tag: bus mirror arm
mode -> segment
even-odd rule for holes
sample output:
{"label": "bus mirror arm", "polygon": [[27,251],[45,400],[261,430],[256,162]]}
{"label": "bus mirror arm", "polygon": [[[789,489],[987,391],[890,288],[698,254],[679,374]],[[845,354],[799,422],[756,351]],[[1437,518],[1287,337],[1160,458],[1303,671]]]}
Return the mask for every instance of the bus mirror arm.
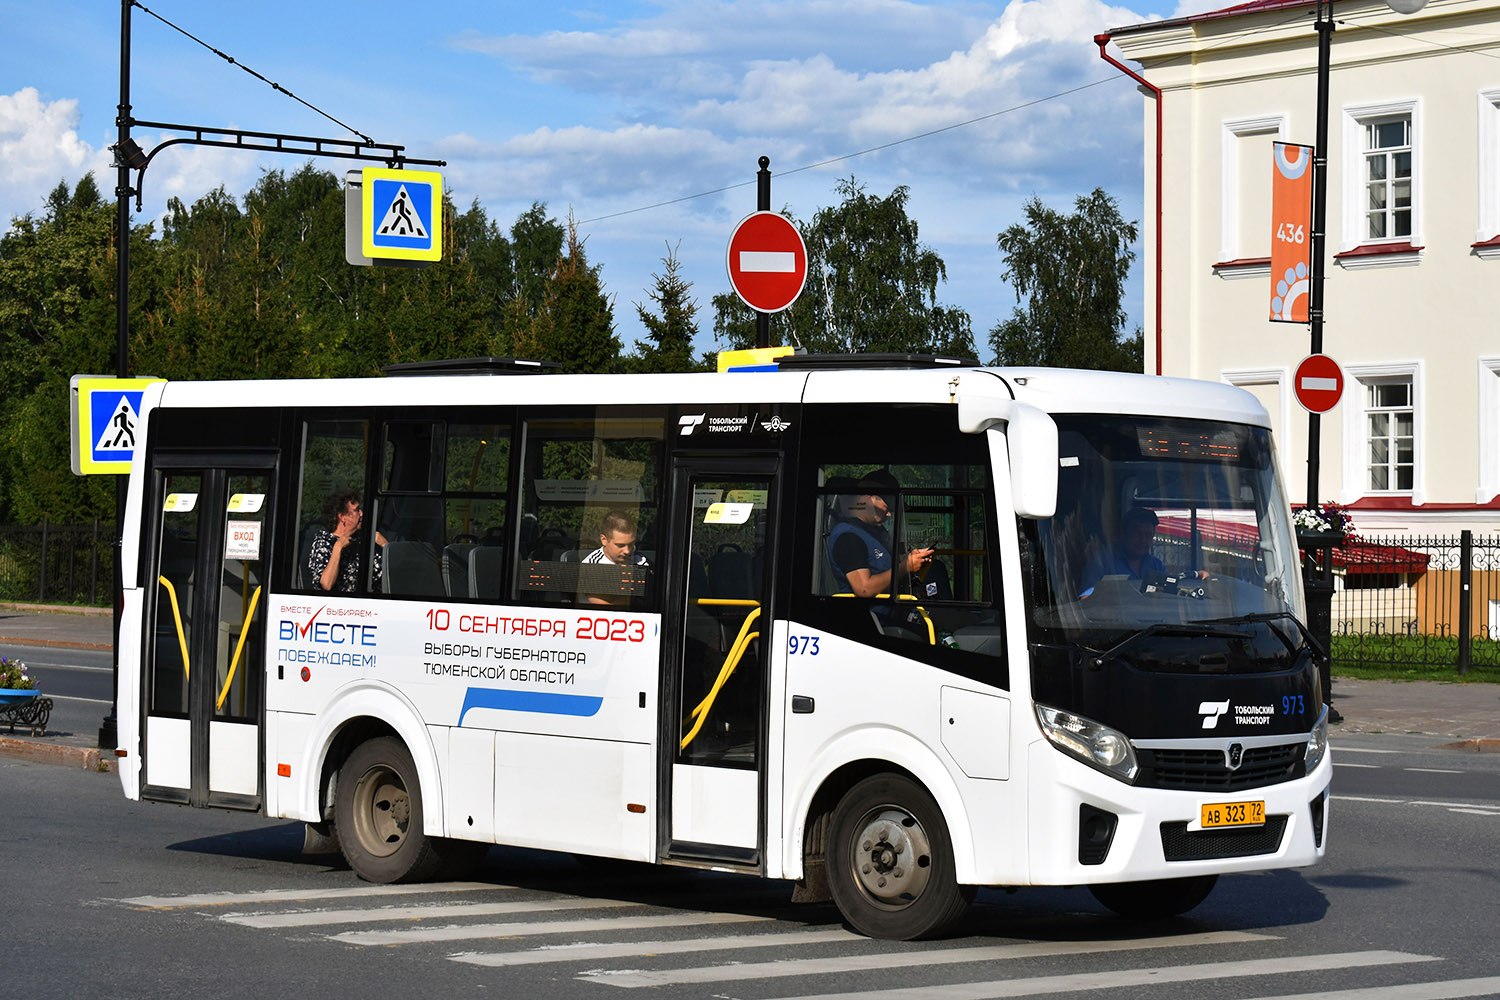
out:
{"label": "bus mirror arm", "polygon": [[986,433],[989,440],[992,468],[1000,469],[1004,458],[1009,467],[1012,498],[1018,516],[1034,519],[1051,518],[1056,512],[1059,459],[1058,428],[1050,415],[1039,408],[1009,399],[961,395],[958,399],[959,429],[965,433]]}

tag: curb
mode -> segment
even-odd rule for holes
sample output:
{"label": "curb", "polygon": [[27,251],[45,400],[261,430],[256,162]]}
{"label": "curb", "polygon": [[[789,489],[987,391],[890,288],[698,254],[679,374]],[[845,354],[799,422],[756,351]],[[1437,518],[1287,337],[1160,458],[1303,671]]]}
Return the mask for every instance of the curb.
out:
{"label": "curb", "polygon": [[77,605],[55,605],[33,604],[14,602],[0,602],[0,610],[10,610],[26,612],[57,614],[67,614],[87,616],[113,616],[114,612],[112,608],[105,608]]}
{"label": "curb", "polygon": [[22,637],[0,636],[0,643],[56,648],[66,648],[99,651],[108,651],[114,648],[112,643],[96,643]]}
{"label": "curb", "polygon": [[1500,753],[1500,739],[1486,738],[1478,738],[1439,745],[1434,749],[1444,749],[1480,753]]}
{"label": "curb", "polygon": [[86,770],[112,772],[115,767],[111,759],[102,755],[100,750],[18,739],[0,737],[0,754],[17,757],[39,763],[63,765]]}

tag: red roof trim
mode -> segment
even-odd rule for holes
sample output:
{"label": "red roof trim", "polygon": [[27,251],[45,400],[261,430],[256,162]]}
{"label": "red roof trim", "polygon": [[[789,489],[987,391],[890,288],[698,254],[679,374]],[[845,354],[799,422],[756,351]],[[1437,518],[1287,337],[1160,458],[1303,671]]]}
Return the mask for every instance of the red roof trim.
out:
{"label": "red roof trim", "polygon": [[1358,511],[1447,512],[1488,511],[1500,510],[1500,494],[1485,503],[1426,503],[1418,505],[1413,502],[1410,497],[1398,496],[1386,496],[1364,497],[1344,505],[1348,509]]}
{"label": "red roof trim", "polygon": [[1425,250],[1425,246],[1415,246],[1408,241],[1362,245],[1334,255],[1334,259],[1338,259],[1354,257],[1417,252]]}
{"label": "red roof trim", "polygon": [[1109,30],[1110,35],[1121,35],[1167,27],[1172,27],[1244,15],[1302,7],[1315,7],[1315,0],[1251,0],[1251,2],[1235,5],[1224,9],[1157,21],[1148,21]]}
{"label": "red roof trim", "polygon": [[1248,268],[1260,266],[1268,266],[1271,262],[1271,257],[1257,257],[1255,258],[1240,258],[1232,260],[1218,262],[1212,265],[1214,270],[1220,270],[1242,268]]}
{"label": "red roof trim", "polygon": [[1500,247],[1500,234],[1487,240],[1478,242],[1471,244],[1471,248]]}

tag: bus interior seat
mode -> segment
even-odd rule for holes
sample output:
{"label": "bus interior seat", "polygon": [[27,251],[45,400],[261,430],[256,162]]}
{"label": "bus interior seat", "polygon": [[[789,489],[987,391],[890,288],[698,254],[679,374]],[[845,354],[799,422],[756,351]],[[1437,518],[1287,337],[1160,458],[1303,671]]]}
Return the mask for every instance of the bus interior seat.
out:
{"label": "bus interior seat", "polygon": [[498,599],[501,595],[504,566],[505,550],[502,546],[482,544],[469,550],[468,555],[468,576],[469,596],[483,598]]}
{"label": "bus interior seat", "polygon": [[754,584],[752,560],[750,554],[745,552],[735,543],[720,544],[708,561],[707,572],[710,589],[714,597],[730,599],[755,599],[758,595],[758,589]]}
{"label": "bus interior seat", "polygon": [[477,546],[477,542],[465,541],[452,543],[445,546],[442,555],[442,570],[445,589],[448,596],[469,596],[471,592],[469,580],[470,570],[470,554]]}
{"label": "bus interior seat", "polygon": [[316,539],[321,526],[318,522],[309,522],[304,525],[300,534],[300,542],[297,553],[297,559],[293,569],[294,581],[294,586],[299,589],[310,589],[314,587],[314,582],[309,578],[308,565],[311,554],[312,546]]}
{"label": "bus interior seat", "polygon": [[427,596],[445,596],[445,591],[440,557],[434,547],[424,541],[394,540],[387,544],[384,551],[384,566],[381,578],[381,588],[384,593]]}
{"label": "bus interior seat", "polygon": [[549,527],[541,529],[531,553],[530,558],[536,561],[558,561],[562,552],[573,547],[573,542],[561,528]]}

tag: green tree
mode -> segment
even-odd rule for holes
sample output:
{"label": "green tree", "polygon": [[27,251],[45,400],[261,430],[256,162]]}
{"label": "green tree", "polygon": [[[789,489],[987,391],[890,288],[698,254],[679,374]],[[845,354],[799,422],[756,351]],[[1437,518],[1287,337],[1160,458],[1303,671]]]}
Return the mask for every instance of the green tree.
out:
{"label": "green tree", "polygon": [[1099,188],[1075,200],[1075,211],[1067,215],[1047,208],[1035,195],[1024,204],[1026,224],[1016,223],[997,235],[997,241],[1006,265],[1001,276],[1015,287],[1020,302],[1010,318],[994,326],[989,337],[998,364],[1137,371],[1143,368],[1143,337],[1139,328],[1131,336],[1122,332],[1127,317],[1122,305],[1124,284],[1135,255],[1130,246],[1138,236],[1136,223],[1123,221],[1116,201]]}
{"label": "green tree", "polygon": [[[773,344],[780,334],[811,351],[823,353],[894,352],[975,354],[970,319],[966,311],[937,303],[938,286],[946,280],[946,266],[939,254],[920,243],[918,223],[907,214],[909,188],[899,185],[886,197],[871,195],[852,177],[837,182],[839,204],[819,210],[809,224],[799,225],[808,253],[808,279],[800,299],[773,322]],[[715,332],[735,346],[753,346],[754,316],[733,294],[714,297]]]}
{"label": "green tree", "polygon": [[636,342],[636,353],[625,360],[630,370],[646,372],[680,372],[703,370],[704,364],[693,356],[693,344],[699,330],[695,319],[698,306],[690,297],[691,283],[682,277],[676,247],[669,245],[667,255],[662,258],[663,272],[653,274],[654,286],[648,294],[658,311],[652,312],[640,303],[635,303],[637,315],[647,332],[648,340]]}
{"label": "green tree", "polygon": [[519,356],[558,361],[569,372],[607,372],[615,369],[619,360],[620,342],[614,331],[612,304],[602,288],[598,267],[588,264],[583,239],[578,236],[576,223],[570,215],[566,231],[566,252],[557,258],[545,285],[540,309],[524,328],[517,331],[516,348]]}

